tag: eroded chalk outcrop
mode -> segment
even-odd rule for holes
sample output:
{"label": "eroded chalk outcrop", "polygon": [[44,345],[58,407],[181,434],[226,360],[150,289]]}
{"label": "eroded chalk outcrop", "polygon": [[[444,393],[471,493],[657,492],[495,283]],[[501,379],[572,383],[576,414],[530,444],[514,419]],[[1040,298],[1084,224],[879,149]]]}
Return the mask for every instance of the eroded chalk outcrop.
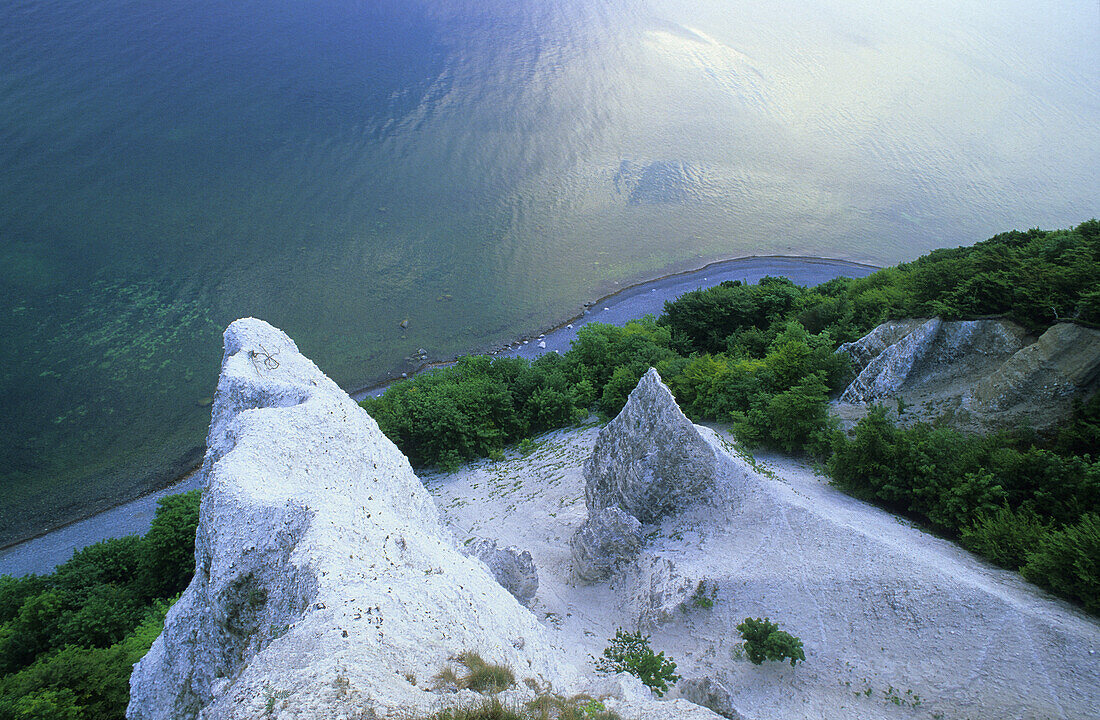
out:
{"label": "eroded chalk outcrop", "polygon": [[498,547],[496,541],[491,539],[476,539],[461,549],[464,555],[476,558],[484,563],[498,583],[524,605],[529,605],[537,593],[539,583],[537,570],[530,552],[513,547]]}
{"label": "eroded chalk outcrop", "polygon": [[976,411],[992,413],[1021,413],[1036,409],[1042,416],[1041,405],[1048,411],[1068,412],[1073,399],[1096,389],[1100,382],[1100,331],[1068,323],[1062,323],[1053,326],[1041,335],[1037,341],[1016,353],[993,372],[981,379],[972,392]]}
{"label": "eroded chalk outcrop", "polygon": [[254,718],[285,711],[288,717],[360,717],[403,709],[437,710],[440,697],[415,684],[433,676],[451,655],[470,649],[513,668],[517,676],[553,683],[556,688],[575,686],[576,670],[564,663],[534,616],[496,582],[482,564],[457,552],[430,498],[404,456],[379,430],[376,423],[297,349],[284,333],[257,319],[243,319],[229,326],[203,469],[205,483],[196,546],[196,575],[167,616],[164,631],[132,674],[130,719]]}
{"label": "eroded chalk outcrop", "polygon": [[606,578],[634,559],[643,543],[642,526],[638,519],[616,506],[603,508],[590,515],[574,535],[571,542],[575,574],[581,581],[596,582]]}
{"label": "eroded chalk outcrop", "polygon": [[1074,399],[1085,398],[1100,387],[1100,331],[1070,323],[1056,324],[1036,338],[1008,319],[945,321],[935,318],[922,321],[902,321],[883,324],[860,340],[842,345],[837,351],[850,355],[860,374],[841,395],[839,411],[846,416],[843,405],[859,405],[901,398],[910,409],[900,420],[945,420],[960,428],[980,431],[1021,424],[1042,431],[1068,416]]}
{"label": "eroded chalk outcrop", "polygon": [[[859,374],[841,396],[841,402],[864,403],[892,399],[900,393],[918,387],[945,387],[957,381],[966,382],[967,375],[986,372],[998,366],[1029,343],[1027,334],[1020,326],[1006,320],[943,321],[937,317],[916,324],[912,321],[891,322],[878,327],[858,342],[841,345],[837,352],[847,352],[860,368]],[[884,341],[902,335],[884,347]],[[877,348],[878,353],[868,357]]]}
{"label": "eroded chalk outcrop", "polygon": [[717,473],[717,458],[715,452],[681,411],[655,369],[651,368],[641,379],[617,417],[601,430],[592,453],[585,465],[585,496],[588,518],[575,535],[572,542],[575,574],[582,580],[593,581],[606,578],[640,546],[640,525],[655,523],[713,494]]}

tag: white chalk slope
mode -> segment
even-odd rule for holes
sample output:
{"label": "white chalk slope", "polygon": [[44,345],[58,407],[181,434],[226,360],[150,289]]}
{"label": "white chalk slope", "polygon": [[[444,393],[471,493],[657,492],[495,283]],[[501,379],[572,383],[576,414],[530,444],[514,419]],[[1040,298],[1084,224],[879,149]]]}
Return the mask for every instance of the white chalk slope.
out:
{"label": "white chalk slope", "polygon": [[[549,434],[533,456],[481,463],[456,473],[425,478],[459,541],[468,536],[491,537],[532,551],[541,581],[532,609],[555,629],[556,639],[579,666],[600,652],[619,625],[652,632],[652,644],[675,659],[686,679],[713,678],[729,689],[725,706],[756,720],[806,718],[1093,718],[1100,703],[1100,623],[1066,604],[1051,598],[1013,574],[986,565],[951,543],[926,535],[894,516],[841,494],[803,465],[776,456],[758,469],[735,453],[725,435],[700,427],[720,457],[718,500],[696,505],[647,529],[649,540],[634,565],[602,584],[581,584],[574,579],[568,540],[586,517],[583,465],[597,439],[596,428]],[[804,641],[807,661],[795,668],[776,662],[757,667],[738,655],[737,624],[746,617],[768,616]],[[713,608],[695,608],[691,599],[700,581],[716,589]]]}

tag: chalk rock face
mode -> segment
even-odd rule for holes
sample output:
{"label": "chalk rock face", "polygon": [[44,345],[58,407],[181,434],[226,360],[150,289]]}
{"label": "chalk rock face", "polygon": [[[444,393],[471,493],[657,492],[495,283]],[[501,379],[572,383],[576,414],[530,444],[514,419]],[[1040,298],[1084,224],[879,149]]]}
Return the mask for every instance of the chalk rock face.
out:
{"label": "chalk rock face", "polygon": [[527,605],[534,599],[538,589],[538,575],[531,553],[525,550],[521,551],[515,547],[498,548],[495,540],[481,539],[471,543],[462,550],[465,555],[479,559],[486,565],[497,582],[521,603]]}
{"label": "chalk rock face", "polygon": [[982,378],[975,388],[973,394],[976,410],[991,412],[1011,412],[1017,409],[1026,411],[1038,405],[1044,405],[1050,410],[1060,407],[1063,412],[1068,412],[1073,398],[1090,393],[1100,384],[1100,331],[1068,323],[1061,323],[1051,327],[1035,342],[1016,353],[993,372]]}
{"label": "chalk rock face", "polygon": [[722,681],[709,677],[702,678],[689,678],[681,680],[676,686],[680,697],[698,705],[709,709],[728,720],[741,720],[742,716],[734,707],[732,703],[732,689]]}
{"label": "chalk rock face", "polygon": [[[885,323],[858,341],[840,346],[837,352],[846,352],[863,369],[841,396],[840,403],[869,403],[901,397],[916,410],[907,417],[915,421],[945,418],[960,428],[982,430],[1022,423],[1039,430],[1051,426],[1070,412],[1073,399],[1090,395],[1100,384],[1100,331],[1068,323],[1055,324],[1037,339],[1011,321],[1000,319],[949,322],[935,319]],[[884,344],[910,328],[908,333],[888,344]]]}
{"label": "chalk rock face", "polygon": [[640,521],[617,506],[611,506],[598,511],[587,519],[574,535],[571,542],[574,572],[579,579],[588,582],[596,582],[608,578],[619,568],[636,556],[643,540]]}
{"label": "chalk rock face", "polygon": [[673,559],[663,553],[657,552],[639,556],[634,564],[629,568],[625,593],[628,598],[626,605],[633,623],[639,629],[645,632],[652,632],[665,622],[687,609],[694,591],[699,587],[699,580],[686,574]]}
{"label": "chalk rock face", "polygon": [[866,361],[860,373],[840,397],[841,402],[863,403],[889,399],[911,388],[946,386],[968,374],[989,372],[1028,344],[1025,331],[1013,322],[1003,320],[944,321],[934,318],[913,327],[914,321],[888,323],[880,326],[859,341],[841,346],[837,352],[848,352],[857,363],[889,339],[911,327],[911,331],[880,350],[877,355]]}
{"label": "chalk rock face", "polygon": [[693,503],[713,490],[717,471],[717,459],[714,451],[680,410],[668,388],[664,385],[656,369],[651,368],[641,379],[618,416],[601,430],[592,454],[587,461],[584,470],[586,480],[585,499],[590,516],[606,507],[617,506],[643,523],[652,523]]}
{"label": "chalk rock face", "polygon": [[863,337],[855,341],[843,344],[838,347],[837,352],[849,355],[860,369],[864,368],[890,346],[907,336],[919,327],[928,321],[924,319],[909,319],[897,321],[889,321],[880,325]]}
{"label": "chalk rock face", "polygon": [[470,649],[511,666],[519,677],[539,678],[560,687],[576,687],[575,669],[564,663],[537,620],[491,577],[482,564],[460,554],[442,525],[434,504],[403,455],[380,432],[376,423],[297,349],[288,336],[264,322],[252,318],[235,321],[224,334],[225,349],[202,472],[206,477],[196,541],[196,571],[193,581],[167,615],[164,631],[132,673],[129,719],[300,717],[360,717],[391,714],[402,708],[430,711],[439,708],[439,696],[418,687],[411,678],[431,678],[451,655]]}
{"label": "chalk rock face", "polygon": [[655,369],[651,368],[641,379],[618,416],[600,431],[594,448],[584,467],[587,519],[574,536],[572,546],[575,573],[580,580],[591,581],[604,579],[637,553],[641,545],[641,524],[659,522],[661,518],[681,510],[713,492],[717,475],[717,456],[712,448],[683,414]]}

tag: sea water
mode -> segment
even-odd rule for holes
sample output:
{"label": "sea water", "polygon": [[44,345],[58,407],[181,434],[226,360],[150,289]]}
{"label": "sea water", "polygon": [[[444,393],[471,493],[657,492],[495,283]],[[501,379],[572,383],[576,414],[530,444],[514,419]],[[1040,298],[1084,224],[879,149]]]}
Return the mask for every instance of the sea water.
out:
{"label": "sea water", "polygon": [[0,544],[158,484],[199,457],[218,368],[221,330],[234,318],[253,314],[285,329],[325,372],[349,388],[406,368],[421,348],[434,360],[494,344],[571,316],[583,302],[629,282],[724,257],[758,254],[818,255],[882,264],[912,258],[934,247],[967,244],[1010,228],[1070,226],[1100,213],[1100,13],[1095,2],[776,0],[94,0],[0,0]]}

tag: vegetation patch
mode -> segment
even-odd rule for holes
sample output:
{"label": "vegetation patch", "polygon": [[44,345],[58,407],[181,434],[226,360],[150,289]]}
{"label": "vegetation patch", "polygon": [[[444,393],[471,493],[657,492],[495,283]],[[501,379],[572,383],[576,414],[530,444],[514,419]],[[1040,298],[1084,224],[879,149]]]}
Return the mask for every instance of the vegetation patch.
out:
{"label": "vegetation patch", "polygon": [[515,685],[515,678],[511,669],[506,666],[487,662],[478,653],[471,651],[464,651],[453,659],[465,667],[466,673],[462,676],[451,666],[444,666],[435,678],[438,687],[453,687],[472,690],[477,693],[491,695],[501,692]]}
{"label": "vegetation patch", "polygon": [[511,706],[501,702],[499,698],[493,697],[478,705],[449,708],[431,716],[426,720],[621,720],[617,714],[606,709],[602,702],[585,695],[580,695],[568,698],[549,693],[542,693],[534,700],[521,705]]}
{"label": "vegetation patch", "polygon": [[643,636],[640,632],[630,633],[618,627],[615,636],[604,650],[601,658],[596,659],[595,668],[597,672],[607,674],[626,672],[635,676],[645,685],[653,690],[660,698],[681,678],[674,673],[677,666],[675,662],[665,657],[663,651],[655,654],[649,643],[649,636]]}
{"label": "vegetation patch", "polygon": [[744,641],[743,646],[746,657],[754,664],[759,665],[766,661],[779,661],[788,660],[793,668],[797,662],[805,662],[805,656],[801,640],[784,631],[779,630],[779,626],[766,618],[747,618],[737,627]]}
{"label": "vegetation patch", "polygon": [[132,536],[104,541],[74,553],[74,557],[47,576],[0,577],[0,718],[77,718],[93,720],[121,720],[129,698],[129,680],[133,664],[142,658],[161,631],[166,612],[194,573],[194,543],[200,494],[198,490],[161,499],[151,529],[143,538]]}

